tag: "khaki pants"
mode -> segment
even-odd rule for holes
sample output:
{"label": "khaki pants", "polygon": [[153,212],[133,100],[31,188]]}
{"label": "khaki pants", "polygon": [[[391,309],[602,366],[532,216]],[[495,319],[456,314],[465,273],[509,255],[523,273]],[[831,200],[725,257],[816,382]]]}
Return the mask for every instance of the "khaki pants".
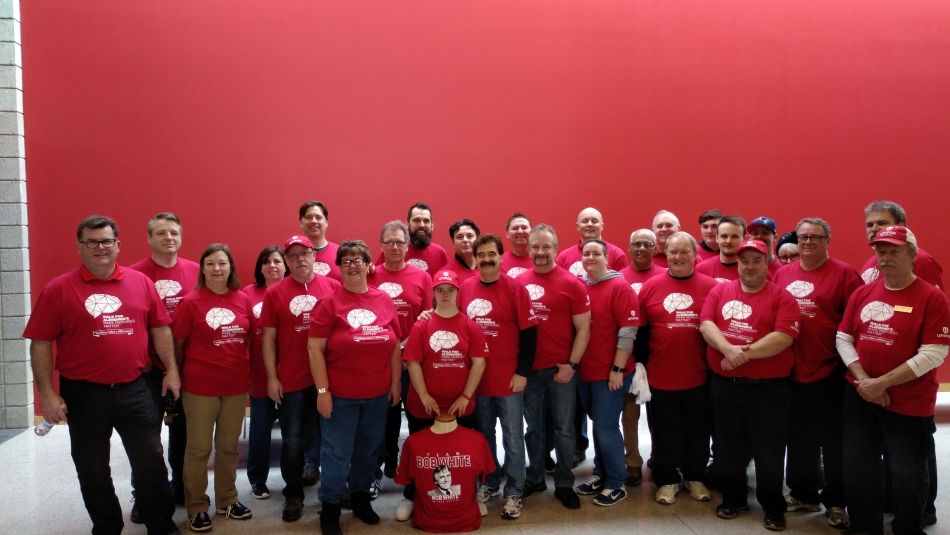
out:
{"label": "khaki pants", "polygon": [[639,452],[638,427],[638,423],[641,411],[640,405],[636,404],[636,396],[628,393],[624,398],[624,405],[621,418],[624,443],[626,466],[629,468],[642,468],[643,460]]}
{"label": "khaki pants", "polygon": [[235,483],[238,458],[238,441],[245,412],[245,394],[230,396],[203,396],[183,391],[182,399],[187,421],[187,440],[183,471],[184,497],[189,517],[200,512],[208,512],[210,500],[206,493],[208,482],[208,472],[207,467],[213,444],[215,449],[214,472],[215,500],[217,509],[222,509],[238,501]]}

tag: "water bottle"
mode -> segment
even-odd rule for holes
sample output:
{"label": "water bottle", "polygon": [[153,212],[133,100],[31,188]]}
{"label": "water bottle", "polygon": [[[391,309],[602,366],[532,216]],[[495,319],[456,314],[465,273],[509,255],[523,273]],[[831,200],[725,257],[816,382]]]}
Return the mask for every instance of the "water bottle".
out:
{"label": "water bottle", "polygon": [[52,428],[53,428],[55,424],[48,422],[45,417],[41,419],[40,423],[35,426],[34,431],[35,435],[42,437],[47,435]]}

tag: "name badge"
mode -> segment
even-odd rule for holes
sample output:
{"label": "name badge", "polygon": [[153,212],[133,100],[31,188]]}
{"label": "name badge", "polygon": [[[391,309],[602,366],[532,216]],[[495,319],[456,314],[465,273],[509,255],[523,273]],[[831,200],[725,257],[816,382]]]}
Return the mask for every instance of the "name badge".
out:
{"label": "name badge", "polygon": [[894,311],[894,312],[907,313],[912,313],[913,311],[913,307],[905,306],[901,305],[897,305],[893,307]]}

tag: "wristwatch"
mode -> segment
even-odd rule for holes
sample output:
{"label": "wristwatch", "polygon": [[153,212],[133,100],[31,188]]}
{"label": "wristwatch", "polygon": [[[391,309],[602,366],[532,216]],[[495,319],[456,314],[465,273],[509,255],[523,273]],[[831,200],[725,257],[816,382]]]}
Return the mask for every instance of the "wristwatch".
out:
{"label": "wristwatch", "polygon": [[617,372],[621,373],[625,372],[625,368],[614,365],[611,371],[613,372]]}
{"label": "wristwatch", "polygon": [[319,395],[328,393],[328,389],[327,387],[317,388],[317,394]]}
{"label": "wristwatch", "polygon": [[576,370],[579,368],[579,364],[575,362],[569,360],[564,363],[572,368],[572,370]]}

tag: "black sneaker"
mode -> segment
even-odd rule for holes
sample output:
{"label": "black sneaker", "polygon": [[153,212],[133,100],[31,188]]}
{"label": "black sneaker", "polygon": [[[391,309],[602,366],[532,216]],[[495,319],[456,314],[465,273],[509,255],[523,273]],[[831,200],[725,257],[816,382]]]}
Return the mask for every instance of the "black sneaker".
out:
{"label": "black sneaker", "polygon": [[398,465],[398,460],[396,456],[391,456],[387,455],[384,466],[384,476],[388,478],[393,479],[396,473]]}
{"label": "black sneaker", "polygon": [[196,532],[204,532],[212,530],[212,522],[209,516],[206,512],[200,512],[192,516],[187,525],[190,530]]}
{"label": "black sneaker", "polygon": [[522,498],[525,498],[532,494],[545,492],[547,488],[545,481],[540,481],[542,482],[525,483],[522,494]]}
{"label": "black sneaker", "polygon": [[382,491],[381,486],[381,482],[378,478],[371,483],[369,490],[369,495],[371,500],[374,500],[378,498]]}
{"label": "black sneaker", "polygon": [[784,515],[766,515],[763,522],[764,527],[768,530],[773,531],[781,531],[785,530],[786,526],[786,521]]}
{"label": "black sneaker", "polygon": [[301,479],[301,484],[304,486],[313,486],[318,482],[319,478],[319,472],[318,468],[314,465],[305,465],[302,472]]}
{"label": "black sneaker", "polygon": [[579,497],[572,487],[557,487],[554,492],[555,498],[558,499],[563,506],[568,509],[577,509],[581,507]]}
{"label": "black sneaker", "polygon": [[594,495],[600,493],[604,486],[604,482],[598,475],[592,475],[586,482],[577,486],[576,491],[578,495]]}
{"label": "black sneaker", "polygon": [[144,520],[141,515],[141,512],[136,501],[135,492],[133,488],[131,495],[131,499],[130,500],[132,504],[130,515],[130,521],[135,524],[144,524]]}
{"label": "black sneaker", "polygon": [[554,459],[551,455],[547,455],[544,461],[545,465],[545,472],[549,474],[553,474],[556,469],[556,463]]}
{"label": "black sneaker", "polygon": [[251,518],[252,514],[251,510],[239,502],[231,504],[224,508],[219,508],[216,510],[216,514],[223,515],[227,518],[232,518],[238,520],[245,520]]}
{"label": "black sneaker", "polygon": [[627,493],[623,487],[615,489],[605,489],[592,500],[595,505],[607,507],[612,506],[627,498]]}
{"label": "black sneaker", "polygon": [[582,451],[576,451],[573,456],[573,460],[572,469],[578,466],[586,460],[586,452]]}
{"label": "black sneaker", "polygon": [[270,497],[270,493],[268,487],[264,484],[257,484],[252,486],[252,496],[256,499],[262,500],[266,499]]}
{"label": "black sneaker", "polygon": [[746,504],[737,506],[731,506],[724,504],[722,504],[716,507],[716,514],[719,518],[726,519],[733,519],[738,517],[740,513],[748,512],[750,507]]}
{"label": "black sneaker", "polygon": [[287,499],[283,506],[282,519],[285,522],[295,522],[301,518],[303,505],[302,499]]}

